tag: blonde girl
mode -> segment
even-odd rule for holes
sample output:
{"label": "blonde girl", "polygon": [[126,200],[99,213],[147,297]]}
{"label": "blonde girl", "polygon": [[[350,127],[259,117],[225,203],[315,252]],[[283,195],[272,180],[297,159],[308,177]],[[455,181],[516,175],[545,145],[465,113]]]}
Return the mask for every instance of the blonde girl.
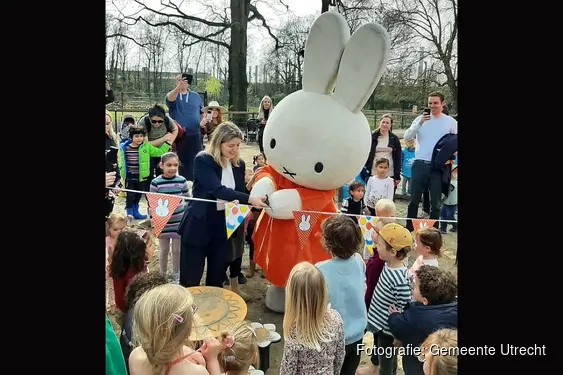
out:
{"label": "blonde girl", "polygon": [[280,375],[296,374],[339,374],[345,357],[345,347],[343,323],[341,316],[337,311],[329,308],[326,282],[321,272],[309,262],[301,262],[294,266],[286,283],[285,298],[285,313],[283,324],[285,342],[283,355],[280,367]]}
{"label": "blonde girl", "polygon": [[259,358],[258,345],[256,334],[248,321],[244,321],[236,323],[227,331],[221,333],[220,340],[222,347],[218,357],[219,362],[225,375],[247,375],[252,365],[257,363]]}
{"label": "blonde girl", "polygon": [[193,303],[193,297],[184,287],[173,284],[166,284],[150,290],[143,294],[135,305],[133,322],[133,337],[137,346],[130,354],[129,363],[130,375],[219,375],[221,371],[218,359],[222,346],[220,341],[215,338],[206,339],[202,347],[196,351],[192,350],[193,345],[188,341],[194,325],[194,316],[196,309]]}
{"label": "blonde girl", "polygon": [[125,227],[127,223],[127,220],[124,214],[112,212],[109,216],[106,222],[106,239],[105,243],[106,253],[106,308],[112,310],[115,306],[115,299],[112,279],[109,271],[114,248],[118,236]]}
{"label": "blonde girl", "polygon": [[[419,360],[424,363],[423,368],[424,375],[458,375],[457,353],[453,349],[458,347],[457,330],[447,329],[441,329],[429,335],[421,347],[421,355],[419,356]],[[441,348],[452,348],[452,350],[445,350]],[[437,356],[434,356],[433,353],[441,353]]]}

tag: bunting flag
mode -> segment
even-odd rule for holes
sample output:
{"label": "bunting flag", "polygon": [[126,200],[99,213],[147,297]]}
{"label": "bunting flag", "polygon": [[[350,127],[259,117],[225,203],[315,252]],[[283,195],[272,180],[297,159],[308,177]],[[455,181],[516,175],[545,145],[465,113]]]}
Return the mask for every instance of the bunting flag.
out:
{"label": "bunting flag", "polygon": [[225,203],[226,228],[227,236],[229,239],[234,232],[244,221],[247,216],[251,211],[250,207],[246,205],[230,203]]}
{"label": "bunting flag", "polygon": [[362,216],[357,217],[360,228],[365,241],[364,247],[369,253],[373,255],[373,246],[372,233],[374,232],[374,228],[378,218],[371,216]]}
{"label": "bunting flag", "polygon": [[413,229],[414,227],[414,232],[418,231],[419,229],[432,227],[435,224],[436,220],[430,219],[412,219]]}
{"label": "bunting flag", "polygon": [[149,204],[149,208],[151,215],[152,224],[154,229],[154,235],[158,237],[174,212],[181,203],[183,199],[179,196],[174,196],[166,194],[152,193],[146,193],[146,198]]}
{"label": "bunting flag", "polygon": [[308,238],[311,233],[312,228],[314,227],[322,213],[308,212],[297,211],[293,211],[293,214],[301,249],[303,249]]}

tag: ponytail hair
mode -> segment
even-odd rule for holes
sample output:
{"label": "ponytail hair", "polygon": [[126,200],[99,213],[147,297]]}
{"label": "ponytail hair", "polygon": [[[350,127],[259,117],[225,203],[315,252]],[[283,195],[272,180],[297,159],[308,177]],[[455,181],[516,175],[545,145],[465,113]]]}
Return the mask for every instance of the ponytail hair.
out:
{"label": "ponytail hair", "polygon": [[233,324],[228,330],[221,333],[219,339],[222,344],[222,348],[218,356],[218,360],[224,372],[231,371],[247,371],[250,366],[254,364],[258,367],[258,344],[256,334],[248,321],[244,321]]}

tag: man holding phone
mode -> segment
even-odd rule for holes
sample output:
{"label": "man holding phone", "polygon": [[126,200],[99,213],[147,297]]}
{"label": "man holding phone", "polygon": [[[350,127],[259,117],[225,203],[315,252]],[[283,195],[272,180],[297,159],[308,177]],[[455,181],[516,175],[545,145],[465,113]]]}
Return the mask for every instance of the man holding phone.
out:
{"label": "man holding phone", "polygon": [[[439,220],[441,196],[442,194],[442,178],[441,171],[432,167],[432,157],[433,151],[438,141],[446,134],[457,134],[457,121],[442,112],[444,104],[444,95],[438,92],[429,94],[428,101],[428,108],[425,108],[422,115],[417,117],[406,131],[404,135],[405,140],[416,139],[417,143],[415,151],[415,159],[412,166],[411,173],[411,200],[408,206],[407,218],[417,218],[418,206],[425,190],[428,189],[430,194],[430,219]],[[407,220],[406,227],[411,232],[414,228],[411,220]]]}
{"label": "man holding phone", "polygon": [[177,124],[186,131],[181,141],[176,143],[177,152],[180,160],[179,174],[188,180],[193,182],[193,165],[194,159],[197,154],[202,148],[200,129],[200,124],[203,105],[201,98],[197,92],[194,92],[189,89],[193,79],[193,75],[189,74],[181,74],[176,77],[176,87],[166,95],[165,100],[169,110],[170,117],[175,120]]}

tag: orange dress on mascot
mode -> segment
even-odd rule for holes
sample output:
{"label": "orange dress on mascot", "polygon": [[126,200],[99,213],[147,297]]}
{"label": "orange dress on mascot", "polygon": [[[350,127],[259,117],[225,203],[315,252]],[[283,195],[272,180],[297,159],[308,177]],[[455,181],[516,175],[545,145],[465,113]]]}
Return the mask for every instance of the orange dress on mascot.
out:
{"label": "orange dress on mascot", "polygon": [[[296,225],[294,220],[275,220],[263,211],[256,224],[254,234],[252,238],[255,247],[254,254],[254,260],[262,269],[267,280],[276,286],[284,287],[292,267],[299,262],[306,261],[314,263],[332,258],[323,248],[320,241],[321,225],[322,220],[317,220],[310,230],[309,235],[303,248],[301,248]],[[337,212],[334,202],[335,190],[324,191],[305,188],[290,181],[278,173],[270,166],[266,166],[257,171],[255,181],[259,181],[262,177],[268,177],[273,180],[276,190],[289,189],[297,189],[302,203],[302,211],[315,211],[335,213]]]}
{"label": "orange dress on mascot", "polygon": [[320,235],[322,220],[328,216],[298,211],[313,211],[331,214],[337,212],[333,200],[336,190],[354,179],[364,166],[369,155],[371,143],[371,132],[369,123],[362,111],[384,72],[389,57],[390,41],[386,30],[380,25],[369,23],[361,26],[350,37],[350,28],[343,16],[335,12],[325,12],[318,17],[311,26],[305,47],[302,88],[283,98],[270,113],[263,135],[263,148],[268,165],[256,173],[251,195],[268,198],[269,208],[264,209],[256,225],[253,240],[255,251],[254,260],[264,270],[266,279],[271,283],[266,292],[265,305],[273,311],[283,312],[285,304],[285,286],[291,270],[300,261],[314,263],[331,258],[322,247]]}

